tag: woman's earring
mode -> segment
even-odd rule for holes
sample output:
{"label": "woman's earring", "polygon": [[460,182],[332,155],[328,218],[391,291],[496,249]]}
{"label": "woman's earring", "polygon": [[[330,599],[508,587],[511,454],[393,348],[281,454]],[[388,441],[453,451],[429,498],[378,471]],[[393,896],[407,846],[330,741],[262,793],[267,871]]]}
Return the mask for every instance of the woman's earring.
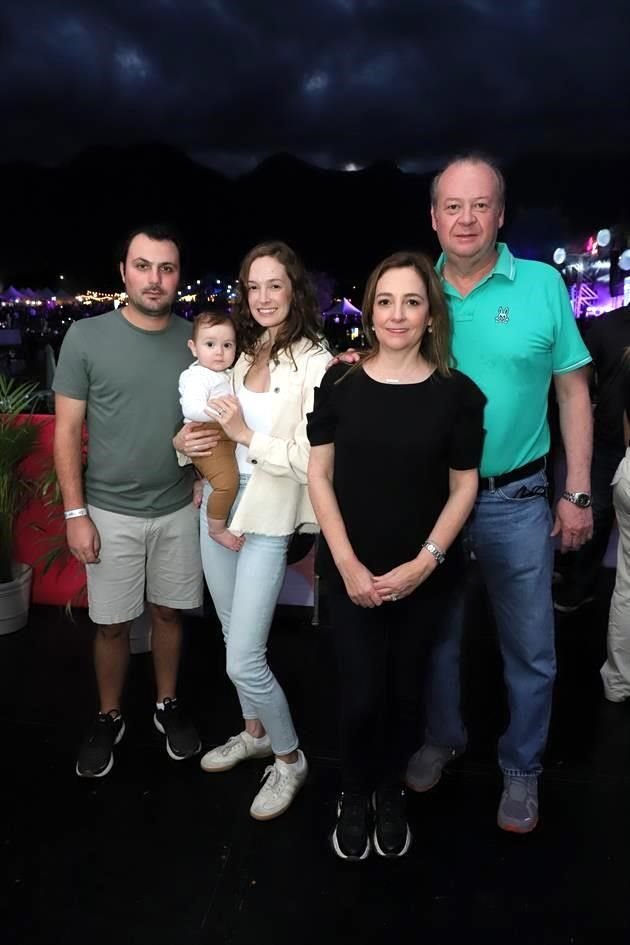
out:
{"label": "woman's earring", "polygon": [[427,329],[428,333],[432,333],[432,325],[428,325]]}

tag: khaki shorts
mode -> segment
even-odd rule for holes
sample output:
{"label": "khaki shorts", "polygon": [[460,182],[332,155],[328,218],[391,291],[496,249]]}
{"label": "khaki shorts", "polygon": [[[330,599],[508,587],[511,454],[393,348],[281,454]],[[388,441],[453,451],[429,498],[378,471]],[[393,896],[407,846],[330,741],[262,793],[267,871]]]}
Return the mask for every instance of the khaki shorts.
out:
{"label": "khaki shorts", "polygon": [[191,504],[175,512],[155,518],[143,518],[116,513],[88,506],[90,516],[99,532],[101,541],[100,562],[86,566],[89,614],[94,623],[105,625],[127,622],[137,618],[145,610],[145,601],[179,610],[193,609],[201,605],[203,597],[198,510]]}

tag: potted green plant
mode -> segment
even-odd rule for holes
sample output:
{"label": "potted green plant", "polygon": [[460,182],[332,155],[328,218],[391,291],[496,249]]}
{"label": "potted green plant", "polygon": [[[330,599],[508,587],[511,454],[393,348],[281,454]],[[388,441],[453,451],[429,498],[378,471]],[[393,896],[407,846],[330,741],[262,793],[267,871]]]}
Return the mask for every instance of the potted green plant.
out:
{"label": "potted green plant", "polygon": [[38,427],[25,415],[32,411],[37,384],[33,382],[21,382],[15,379],[0,375],[0,634],[10,633],[21,629],[27,624],[32,576],[31,566],[13,561],[14,528],[17,515],[25,502],[37,490],[37,484],[24,473],[22,466],[36,444],[39,433]]}

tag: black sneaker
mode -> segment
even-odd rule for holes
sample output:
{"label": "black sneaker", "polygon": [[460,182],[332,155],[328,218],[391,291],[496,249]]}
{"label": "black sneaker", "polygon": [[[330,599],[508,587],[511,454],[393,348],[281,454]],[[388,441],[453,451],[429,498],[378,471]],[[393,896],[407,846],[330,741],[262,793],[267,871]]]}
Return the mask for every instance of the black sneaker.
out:
{"label": "black sneaker", "polygon": [[341,794],[337,806],[337,821],[331,837],[331,844],[335,853],[342,859],[354,861],[365,860],[370,852],[369,820],[370,808],[368,796],[360,793],[346,793]]}
{"label": "black sneaker", "polygon": [[81,777],[103,777],[109,773],[114,764],[113,747],[121,741],[125,731],[125,723],[121,714],[112,709],[108,714],[99,713],[80,748],[76,765],[76,774]]}
{"label": "black sneaker", "polygon": [[379,789],[375,792],[372,800],[375,813],[374,844],[377,853],[382,856],[391,858],[403,856],[408,850],[412,839],[411,832],[406,819],[405,802],[405,790],[397,786],[390,786]]}
{"label": "black sneaker", "polygon": [[194,726],[182,713],[175,698],[166,698],[163,703],[164,709],[156,708],[154,716],[154,723],[157,730],[166,736],[166,749],[169,756],[174,760],[184,760],[199,753],[201,749],[201,741],[198,733]]}

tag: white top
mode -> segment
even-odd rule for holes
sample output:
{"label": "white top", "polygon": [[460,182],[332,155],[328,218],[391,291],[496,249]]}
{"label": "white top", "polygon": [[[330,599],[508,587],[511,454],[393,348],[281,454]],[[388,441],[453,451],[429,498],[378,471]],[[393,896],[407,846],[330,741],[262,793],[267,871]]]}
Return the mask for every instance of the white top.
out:
{"label": "white top", "polygon": [[204,367],[196,360],[192,365],[181,373],[179,380],[179,390],[182,412],[186,422],[194,421],[207,422],[212,419],[206,411],[209,399],[226,396],[233,393],[231,370],[216,372]]}
{"label": "white top", "polygon": [[[240,389],[238,395],[246,425],[254,432],[270,434],[272,426],[272,418],[273,396],[272,392],[253,392],[243,385]],[[240,475],[251,475],[253,467],[249,460],[249,447],[239,443],[236,447],[235,453]]]}
{"label": "white top", "polygon": [[[322,346],[313,346],[303,339],[292,346],[293,359],[285,351],[279,355],[278,363],[270,363],[270,398],[272,405],[271,428],[269,433],[254,431],[248,450],[248,460],[253,466],[252,473],[230,525],[230,531],[235,534],[252,533],[263,535],[289,535],[298,527],[305,531],[319,531],[309,498],[306,484],[308,459],[310,447],[306,433],[307,414],[313,409],[313,388],[319,384],[331,357],[330,352]],[[234,367],[234,385],[236,393],[240,398],[252,360],[242,354]]]}

